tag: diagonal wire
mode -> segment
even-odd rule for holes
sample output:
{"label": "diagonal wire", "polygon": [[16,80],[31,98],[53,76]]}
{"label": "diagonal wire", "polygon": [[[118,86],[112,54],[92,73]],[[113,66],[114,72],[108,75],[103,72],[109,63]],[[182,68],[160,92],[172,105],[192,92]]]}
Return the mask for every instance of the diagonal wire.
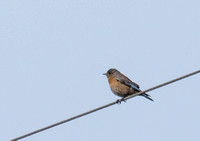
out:
{"label": "diagonal wire", "polygon": [[[56,123],[45,127],[34,131],[26,134],[24,135],[11,140],[12,141],[16,141],[32,135],[43,131],[54,127],[59,125],[70,121],[78,118],[92,113],[97,111],[108,107],[118,103],[120,101],[122,101],[122,99],[117,100],[119,101],[112,102],[103,106],[99,107],[84,113],[78,115],[62,121]],[[124,98],[123,100],[127,100],[143,93],[154,90],[155,89],[159,88],[164,86],[175,82],[185,78],[189,77],[198,73],[200,73],[200,70],[193,72],[183,76],[177,78],[167,82],[161,84],[154,87],[148,89],[144,91],[139,92],[131,95]]]}

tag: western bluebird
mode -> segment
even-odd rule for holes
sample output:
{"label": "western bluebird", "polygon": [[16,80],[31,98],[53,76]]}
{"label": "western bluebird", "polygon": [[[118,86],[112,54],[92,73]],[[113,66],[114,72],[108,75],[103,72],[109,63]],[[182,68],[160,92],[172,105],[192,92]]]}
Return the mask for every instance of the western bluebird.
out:
{"label": "western bluebird", "polygon": [[[133,82],[127,77],[121,73],[116,69],[113,69],[113,68],[106,71],[108,72],[103,74],[106,75],[108,79],[109,84],[112,91],[112,92],[118,96],[125,98],[126,96],[142,91],[139,89],[139,85]],[[143,94],[140,94],[140,96],[143,96],[148,99],[152,101],[154,100],[152,99],[151,99],[149,95],[145,93],[141,93]]]}

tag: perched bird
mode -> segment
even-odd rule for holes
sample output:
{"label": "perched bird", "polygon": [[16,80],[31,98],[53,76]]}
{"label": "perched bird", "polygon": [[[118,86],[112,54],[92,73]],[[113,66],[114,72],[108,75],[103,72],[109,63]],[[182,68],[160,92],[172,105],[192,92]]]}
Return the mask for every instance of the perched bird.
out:
{"label": "perched bird", "polygon": [[[118,71],[117,69],[112,68],[108,70],[106,74],[105,72],[104,75],[106,75],[108,79],[109,84],[112,91],[112,92],[118,96],[123,97],[122,99],[128,96],[141,91],[139,88],[139,85],[133,82],[127,77]],[[152,101],[154,100],[152,99],[151,99],[149,95],[145,93],[141,93],[143,94],[140,94],[140,96],[143,96],[148,99]]]}

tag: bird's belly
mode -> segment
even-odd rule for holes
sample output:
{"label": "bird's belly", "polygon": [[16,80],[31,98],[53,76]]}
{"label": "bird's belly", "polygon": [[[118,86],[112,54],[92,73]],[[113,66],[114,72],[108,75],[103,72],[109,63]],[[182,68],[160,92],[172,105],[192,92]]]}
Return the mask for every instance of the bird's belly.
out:
{"label": "bird's belly", "polygon": [[114,83],[111,85],[110,86],[111,89],[113,93],[119,96],[123,97],[129,95],[133,93],[133,90],[129,87],[120,83],[121,82],[116,81],[116,83]]}

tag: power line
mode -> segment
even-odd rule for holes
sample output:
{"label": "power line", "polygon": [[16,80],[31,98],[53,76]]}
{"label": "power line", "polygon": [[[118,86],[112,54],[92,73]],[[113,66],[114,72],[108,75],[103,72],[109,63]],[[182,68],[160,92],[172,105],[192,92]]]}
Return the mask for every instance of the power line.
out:
{"label": "power line", "polygon": [[[112,102],[103,106],[99,107],[84,113],[78,115],[62,121],[56,123],[45,127],[34,131],[24,135],[11,140],[12,141],[16,141],[32,135],[43,131],[59,125],[70,121],[78,118],[89,114],[97,111],[108,107],[118,103],[117,101],[113,102]],[[144,91],[139,92],[132,95],[128,96],[125,98],[123,99],[126,100],[127,100],[136,96],[143,93],[148,92],[153,90],[164,86],[175,82],[185,78],[189,77],[198,73],[200,73],[200,70],[193,72],[188,74],[172,80],[161,84],[154,87],[148,89]],[[122,99],[117,100],[120,101],[122,101]]]}

